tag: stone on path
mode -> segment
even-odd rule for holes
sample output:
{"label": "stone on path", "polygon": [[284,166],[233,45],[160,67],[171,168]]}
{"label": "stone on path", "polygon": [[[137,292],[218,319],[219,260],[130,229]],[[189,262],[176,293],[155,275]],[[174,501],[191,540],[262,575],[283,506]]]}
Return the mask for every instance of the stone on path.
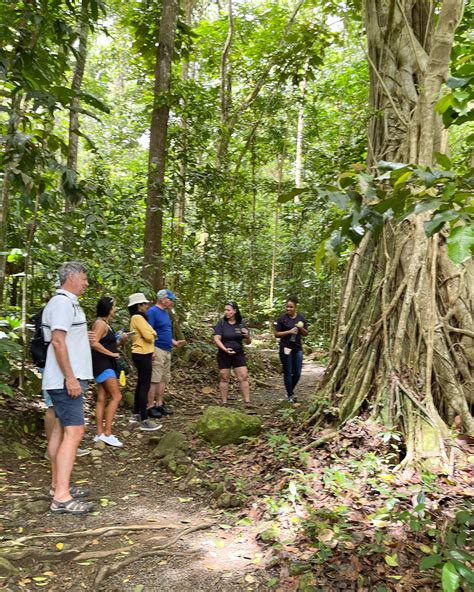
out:
{"label": "stone on path", "polygon": [[197,434],[212,444],[215,445],[236,444],[241,442],[241,437],[250,437],[258,435],[261,430],[261,418],[257,416],[251,416],[236,410],[229,409],[224,407],[210,406],[199,419],[197,423]]}

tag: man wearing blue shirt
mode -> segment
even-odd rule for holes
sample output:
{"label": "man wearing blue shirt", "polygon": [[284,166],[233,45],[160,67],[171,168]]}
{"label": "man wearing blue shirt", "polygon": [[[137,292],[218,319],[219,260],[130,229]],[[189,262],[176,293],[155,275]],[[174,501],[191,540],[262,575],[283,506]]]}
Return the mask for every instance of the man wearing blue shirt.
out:
{"label": "man wearing blue shirt", "polygon": [[149,323],[157,333],[153,358],[152,382],[148,395],[148,412],[150,417],[157,418],[171,414],[172,412],[164,406],[164,394],[171,377],[170,375],[171,363],[171,351],[173,346],[180,347],[185,344],[185,340],[174,340],[172,334],[172,322],[167,310],[171,309],[176,298],[171,290],[163,289],[157,292],[157,303],[147,311],[147,319]]}

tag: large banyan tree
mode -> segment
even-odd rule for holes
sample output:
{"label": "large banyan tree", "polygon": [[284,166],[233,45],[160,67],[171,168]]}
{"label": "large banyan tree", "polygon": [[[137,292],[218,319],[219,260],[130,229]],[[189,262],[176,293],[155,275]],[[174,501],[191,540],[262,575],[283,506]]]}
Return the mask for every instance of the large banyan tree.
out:
{"label": "large banyan tree", "polygon": [[[367,234],[351,256],[331,348],[330,360],[310,423],[318,425],[324,413],[334,414],[339,424],[364,413],[403,434],[406,448],[404,463],[427,463],[439,467],[450,466],[450,450],[446,443],[448,428],[456,416],[460,416],[464,430],[474,435],[474,421],[470,411],[473,402],[474,316],[472,264],[454,265],[447,255],[446,238],[441,232],[427,239],[423,224],[429,214],[408,216],[401,224],[387,224],[377,240]],[[434,153],[443,151],[443,128],[435,108],[446,80],[455,31],[462,17],[464,0],[365,0],[364,7],[371,83],[370,94],[371,118],[368,133],[368,166],[372,171],[380,160],[432,167]]]}

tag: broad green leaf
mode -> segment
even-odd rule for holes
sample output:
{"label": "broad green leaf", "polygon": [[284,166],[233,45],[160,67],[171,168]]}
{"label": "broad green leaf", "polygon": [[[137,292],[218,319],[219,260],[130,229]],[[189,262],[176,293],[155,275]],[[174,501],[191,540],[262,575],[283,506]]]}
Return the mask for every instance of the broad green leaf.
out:
{"label": "broad green leaf", "polygon": [[443,592],[455,592],[458,590],[460,583],[460,575],[456,570],[452,562],[448,561],[442,568],[442,588]]}
{"label": "broad green leaf", "polygon": [[444,154],[435,151],[434,156],[435,158],[438,163],[439,164],[446,169],[452,169],[452,162],[448,156]]}
{"label": "broad green leaf", "polygon": [[435,108],[435,111],[440,114],[444,113],[451,106],[453,102],[454,98],[452,94],[448,94],[438,101],[438,102]]}
{"label": "broad green leaf", "polygon": [[392,567],[398,567],[398,561],[397,554],[392,554],[394,555],[386,555],[384,558],[384,559],[387,564],[388,565]]}
{"label": "broad green leaf", "polygon": [[470,258],[474,249],[474,226],[458,226],[451,231],[449,237],[447,238],[448,254],[452,261],[457,264],[461,264]]}
{"label": "broad green leaf", "polygon": [[442,562],[442,556],[439,554],[435,554],[424,558],[420,561],[420,569],[423,570],[430,569],[438,565]]}

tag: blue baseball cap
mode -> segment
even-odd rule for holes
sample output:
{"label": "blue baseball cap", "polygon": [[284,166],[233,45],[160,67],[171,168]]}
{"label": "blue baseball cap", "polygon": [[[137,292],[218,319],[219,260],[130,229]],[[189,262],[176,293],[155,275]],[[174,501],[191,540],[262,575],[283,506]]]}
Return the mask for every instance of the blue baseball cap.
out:
{"label": "blue baseball cap", "polygon": [[174,301],[177,299],[173,292],[170,290],[166,289],[162,289],[157,292],[157,300],[161,300],[165,298],[169,298],[169,299]]}

